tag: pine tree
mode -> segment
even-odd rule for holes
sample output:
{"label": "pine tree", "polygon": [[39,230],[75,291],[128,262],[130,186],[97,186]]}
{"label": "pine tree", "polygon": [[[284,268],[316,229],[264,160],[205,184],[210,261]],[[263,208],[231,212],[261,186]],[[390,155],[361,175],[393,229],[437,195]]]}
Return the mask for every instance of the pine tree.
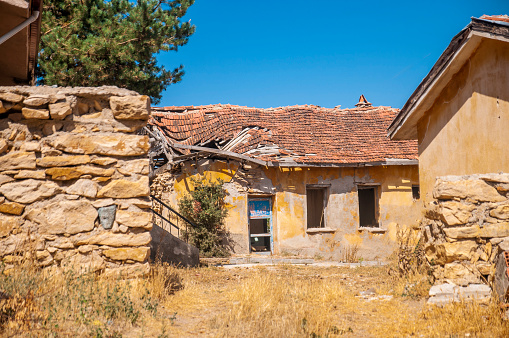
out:
{"label": "pine tree", "polygon": [[133,90],[151,97],[154,103],[158,103],[161,97],[161,93],[168,85],[180,81],[184,73],[182,65],[172,70],[166,70],[164,66],[158,65],[155,56],[160,51],[176,51],[178,47],[186,44],[190,35],[194,33],[195,27],[188,22],[179,21],[195,0],[138,0],[134,2],[127,0],[50,0],[45,2],[42,17],[41,37],[38,70],[38,84],[66,86],[89,86],[112,85]]}

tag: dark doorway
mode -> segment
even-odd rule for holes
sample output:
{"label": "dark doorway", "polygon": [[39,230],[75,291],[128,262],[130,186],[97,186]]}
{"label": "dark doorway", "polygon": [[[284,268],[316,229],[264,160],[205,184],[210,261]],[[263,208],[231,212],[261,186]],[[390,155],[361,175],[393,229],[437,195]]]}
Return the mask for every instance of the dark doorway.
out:
{"label": "dark doorway", "polygon": [[328,188],[322,187],[307,187],[306,193],[307,205],[307,228],[321,228],[325,227],[325,207],[326,189]]}
{"label": "dark doorway", "polygon": [[372,187],[358,186],[359,213],[360,221],[360,227],[378,227],[379,225],[377,221],[377,187]]}

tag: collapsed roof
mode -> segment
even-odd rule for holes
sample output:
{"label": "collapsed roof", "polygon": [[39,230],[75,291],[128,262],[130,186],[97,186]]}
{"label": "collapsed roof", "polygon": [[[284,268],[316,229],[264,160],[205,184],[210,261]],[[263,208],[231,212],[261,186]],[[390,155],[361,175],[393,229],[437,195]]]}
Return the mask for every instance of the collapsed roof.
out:
{"label": "collapsed roof", "polygon": [[148,127],[153,136],[160,135],[170,147],[167,157],[171,157],[173,161],[184,160],[194,156],[208,156],[212,153],[269,166],[355,166],[361,164],[365,165],[416,164],[417,156],[417,141],[390,141],[385,131],[399,110],[388,107],[374,107],[362,96],[361,101],[354,109],[327,108],[311,105],[303,105],[263,109],[229,105],[192,106],[153,108]]}

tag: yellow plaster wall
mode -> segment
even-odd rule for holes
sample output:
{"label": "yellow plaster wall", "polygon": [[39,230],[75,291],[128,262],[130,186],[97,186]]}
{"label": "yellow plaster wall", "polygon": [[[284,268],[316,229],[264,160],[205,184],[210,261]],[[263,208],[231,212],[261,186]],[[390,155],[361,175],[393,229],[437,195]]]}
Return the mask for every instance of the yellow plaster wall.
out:
{"label": "yellow plaster wall", "polygon": [[[343,251],[349,246],[358,245],[360,249],[359,255],[365,259],[385,259],[392,251],[394,246],[396,224],[407,226],[413,225],[420,216],[420,203],[412,200],[411,184],[418,184],[418,167],[414,166],[400,166],[353,168],[259,168],[275,189],[273,196],[273,232],[275,253],[280,254],[285,252],[310,256],[321,256],[325,258],[341,259]],[[247,203],[249,194],[248,189],[239,192],[239,186],[229,182],[234,177],[238,167],[237,163],[211,162],[199,165],[187,164],[183,174],[177,177],[171,199],[175,202],[192,188],[191,178],[206,177],[213,180],[220,178],[227,183],[225,187],[229,194],[226,200],[230,212],[225,223],[235,243],[235,253],[249,253]],[[326,227],[335,230],[327,233],[310,234],[306,230],[306,188],[307,184],[329,184],[329,196],[326,216]],[[381,228],[387,231],[380,233],[373,233],[365,230],[359,231],[358,201],[356,188],[358,183],[379,184],[379,217]]]}
{"label": "yellow plaster wall", "polygon": [[453,78],[429,110],[418,123],[419,161],[422,198],[426,201],[431,201],[433,188],[436,176],[461,175],[485,173],[509,172],[509,156],[506,156],[509,139],[509,44],[492,40],[484,40],[471,58]]}
{"label": "yellow plaster wall", "polygon": [[[317,255],[341,260],[342,252],[349,246],[359,245],[360,250],[359,254],[365,259],[383,259],[392,253],[396,239],[396,225],[407,226],[415,225],[420,217],[420,201],[413,201],[411,187],[418,184],[418,166],[389,166],[383,167],[349,168],[321,168],[283,169],[273,168],[267,169],[267,176],[277,184],[278,191],[276,195],[275,211],[277,221],[273,230],[278,234],[275,244],[275,253],[298,253],[310,256]],[[329,185],[329,196],[326,214],[326,228],[331,228],[333,232],[313,233],[307,231],[305,190],[307,184],[322,184]],[[380,227],[387,231],[375,233],[359,229],[357,186],[360,183],[379,185],[379,215]]]}

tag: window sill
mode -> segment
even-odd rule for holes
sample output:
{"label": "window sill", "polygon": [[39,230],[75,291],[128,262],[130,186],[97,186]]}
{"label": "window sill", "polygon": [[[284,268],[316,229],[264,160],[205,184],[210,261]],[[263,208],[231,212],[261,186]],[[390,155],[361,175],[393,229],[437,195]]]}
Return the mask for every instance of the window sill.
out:
{"label": "window sill", "polygon": [[306,233],[310,234],[325,233],[332,233],[337,231],[337,229],[329,228],[308,228],[307,230],[306,228]]}
{"label": "window sill", "polygon": [[360,227],[356,230],[361,231],[365,231],[375,233],[384,233],[388,231],[387,229],[374,227]]}

